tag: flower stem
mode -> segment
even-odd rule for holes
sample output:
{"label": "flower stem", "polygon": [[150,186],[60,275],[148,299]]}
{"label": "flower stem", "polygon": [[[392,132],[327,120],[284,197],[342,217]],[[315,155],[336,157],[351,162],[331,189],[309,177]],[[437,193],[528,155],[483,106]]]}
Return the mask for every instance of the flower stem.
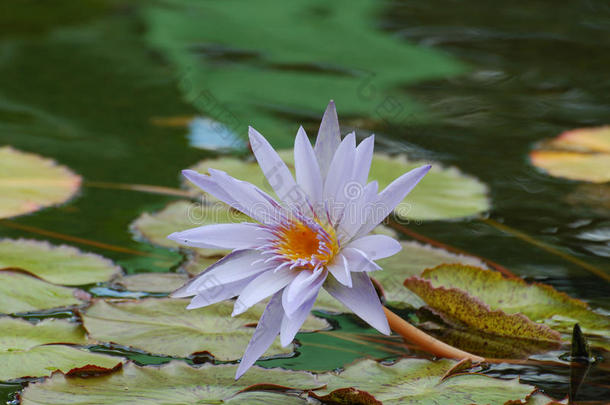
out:
{"label": "flower stem", "polygon": [[388,320],[390,328],[395,332],[399,334],[405,339],[417,345],[423,350],[436,356],[461,360],[464,359],[469,359],[474,362],[484,362],[485,358],[463,351],[438,340],[415,327],[385,307],[382,307]]}

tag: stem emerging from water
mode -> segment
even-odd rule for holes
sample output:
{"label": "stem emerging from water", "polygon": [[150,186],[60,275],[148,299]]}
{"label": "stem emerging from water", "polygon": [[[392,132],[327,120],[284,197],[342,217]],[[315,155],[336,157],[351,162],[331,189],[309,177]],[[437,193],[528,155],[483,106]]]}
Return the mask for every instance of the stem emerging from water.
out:
{"label": "stem emerging from water", "polygon": [[432,354],[438,357],[450,358],[460,360],[465,359],[469,359],[473,362],[484,362],[485,358],[463,351],[434,338],[415,327],[385,307],[382,307],[388,320],[390,328],[395,332],[402,336],[406,340],[415,344],[423,350]]}

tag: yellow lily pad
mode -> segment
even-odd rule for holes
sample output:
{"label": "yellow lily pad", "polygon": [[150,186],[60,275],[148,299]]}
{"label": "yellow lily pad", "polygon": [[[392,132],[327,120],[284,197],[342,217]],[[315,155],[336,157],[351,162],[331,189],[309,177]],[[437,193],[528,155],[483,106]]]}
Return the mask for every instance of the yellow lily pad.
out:
{"label": "yellow lily pad", "polygon": [[46,207],[63,203],[72,197],[79,189],[81,182],[81,178],[66,167],[59,165],[53,160],[34,154],[20,151],[8,146],[0,147],[0,218],[8,218],[33,212]]}
{"label": "yellow lily pad", "polygon": [[56,246],[41,241],[20,239],[19,240],[4,239],[0,241],[0,269],[19,269],[24,270],[52,283],[67,285],[82,285],[107,281],[121,273],[121,269],[109,260],[98,255],[90,253],[84,253],[73,247],[64,245]]}
{"label": "yellow lily pad", "polygon": [[597,183],[602,183],[610,181],[610,126],[578,129],[565,132],[556,138],[542,143],[534,150],[530,152],[530,159],[533,165],[547,172],[552,176]]}

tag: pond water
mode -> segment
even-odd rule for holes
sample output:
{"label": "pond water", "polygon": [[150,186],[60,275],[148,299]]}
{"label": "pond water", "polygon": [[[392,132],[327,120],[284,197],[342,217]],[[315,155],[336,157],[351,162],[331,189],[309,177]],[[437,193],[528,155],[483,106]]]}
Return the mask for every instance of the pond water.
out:
{"label": "pond water", "polygon": [[[569,129],[607,125],[610,118],[610,5],[602,0],[559,3],[539,0],[501,4],[482,1],[367,1],[281,5],[262,1],[257,7],[232,1],[221,7],[220,3],[171,0],[153,3],[98,0],[81,3],[66,0],[16,1],[0,19],[0,143],[53,158],[83,176],[84,184],[77,197],[64,205],[0,222],[1,237],[38,239],[70,244],[112,259],[128,273],[171,271],[184,260],[180,252],[154,246],[134,236],[128,227],[142,212],[159,210],[177,197],[120,189],[119,184],[141,184],[178,188],[180,170],[218,152],[192,147],[193,135],[189,136],[188,117],[199,116],[222,122],[230,132],[242,136],[250,123],[280,147],[289,146],[300,123],[313,135],[328,99],[335,99],[344,131],[357,127],[359,137],[374,131],[381,152],[405,152],[415,158],[440,162],[480,179],[489,189],[491,209],[481,217],[444,221],[413,221],[408,228],[429,238],[495,262],[528,280],[541,281],[610,314],[609,282],[585,267],[493,225],[501,223],[609,275],[610,239],[610,186],[554,178],[533,167],[527,156],[537,143]],[[303,348],[295,358],[269,360],[262,365],[317,370],[337,369],[364,354],[373,358],[393,358],[379,347],[354,344],[351,352],[331,349],[347,344],[331,335],[301,335]],[[485,373],[506,378],[517,376],[559,399],[568,394],[570,374],[566,367],[495,365]],[[579,400],[598,401],[610,398],[608,354],[600,349],[594,353],[598,358],[579,391]],[[345,331],[372,332],[349,315],[329,317]],[[20,383],[0,383],[0,399],[10,400]],[[165,361],[159,357],[120,352],[146,365]],[[542,359],[556,360],[566,351],[547,353]],[[91,292],[112,296],[114,291],[96,289]],[[242,154],[243,139],[234,143]],[[137,253],[125,253],[112,247],[120,247]],[[119,351],[99,346],[99,352]],[[250,17],[259,23],[245,24]]]}

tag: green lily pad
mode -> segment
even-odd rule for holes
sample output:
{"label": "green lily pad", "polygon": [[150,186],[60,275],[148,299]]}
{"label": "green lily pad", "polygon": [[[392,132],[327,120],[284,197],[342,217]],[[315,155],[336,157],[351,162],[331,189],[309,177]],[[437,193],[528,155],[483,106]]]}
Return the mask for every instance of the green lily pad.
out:
{"label": "green lily pad", "polygon": [[533,165],[556,177],[600,183],[610,182],[610,126],[593,128],[585,128],[568,131],[551,140],[542,143],[534,150],[530,152],[530,159]]}
{"label": "green lily pad", "polygon": [[[490,203],[487,195],[488,191],[486,186],[474,177],[462,173],[455,167],[446,168],[439,164],[432,162],[432,168],[418,184],[396,208],[395,213],[402,218],[414,220],[435,220],[450,219],[474,216],[489,209]],[[380,190],[384,188],[400,175],[430,162],[409,161],[404,155],[393,157],[377,154],[373,158],[369,180],[378,180]]]}
{"label": "green lily pad", "polygon": [[410,403],[424,405],[449,404],[455,405],[468,404],[503,404],[512,401],[523,401],[535,391],[535,387],[519,383],[517,379],[511,380],[501,380],[478,374],[456,374],[446,378],[442,378],[458,363],[448,360],[430,361],[422,359],[403,359],[390,366],[381,364],[371,360],[362,360],[348,366],[340,373],[326,373],[318,376],[319,381],[328,384],[325,388],[315,393],[319,395],[323,395],[342,388],[355,387],[370,394],[385,405]]}
{"label": "green lily pad", "polygon": [[39,377],[51,375],[52,371],[59,370],[66,372],[74,368],[92,365],[107,368],[113,368],[122,361],[118,358],[94,353],[56,343],[73,344],[86,344],[85,332],[80,325],[63,320],[49,319],[33,324],[23,320],[5,317],[0,319],[0,373],[0,381],[26,377]]}
{"label": "green lily pad", "polygon": [[109,260],[93,253],[84,253],[73,247],[64,245],[55,246],[48,243],[34,240],[21,240],[1,239],[0,244],[0,269],[22,269],[52,283],[67,285],[81,285],[107,281],[121,273],[121,269]]}
{"label": "green lily pad", "polygon": [[[219,260],[221,256],[215,257],[208,257],[198,251],[196,251],[189,255],[189,259],[181,266],[181,270],[185,271],[190,275],[194,276],[200,273]],[[203,248],[199,250],[204,250]]]}
{"label": "green lily pad", "polygon": [[83,302],[75,296],[85,297],[87,293],[79,294],[80,290],[51,284],[39,279],[23,273],[10,271],[0,271],[0,309],[0,313],[10,314],[26,312],[78,305]]}
{"label": "green lily pad", "polygon": [[179,273],[153,273],[145,273],[123,276],[113,283],[130,291],[158,293],[168,293],[177,289],[187,282],[189,279],[188,275]]}
{"label": "green lily pad", "polygon": [[[455,168],[443,168],[439,163],[433,163],[430,171],[397,208],[395,212],[399,217],[414,220],[433,220],[458,218],[472,216],[487,210],[491,207],[487,195],[487,187],[475,178],[463,174]],[[213,159],[207,159],[190,168],[204,174],[211,168],[224,171],[236,178],[256,185],[265,191],[273,195],[271,189],[257,164],[251,160],[246,161],[231,157],[222,157]],[[381,190],[401,175],[414,168],[430,162],[408,161],[404,156],[392,157],[375,153],[372,164],[369,181],[377,180]],[[292,150],[283,150],[278,152],[289,167],[293,168],[294,162]],[[199,190],[187,182],[187,186],[194,190]],[[213,197],[206,195],[210,200],[215,201]]]}
{"label": "green lily pad", "polygon": [[[257,304],[239,317],[231,317],[233,302],[226,301],[203,308],[187,310],[188,299],[143,299],[138,301],[116,302],[96,301],[82,315],[84,326],[92,339],[102,342],[111,342],[136,348],[155,354],[161,354],[178,357],[185,357],[198,352],[209,352],[219,360],[235,360],[241,358],[254,330],[250,325],[256,324],[265,308],[264,304]],[[328,328],[328,323],[324,320],[310,315],[303,326],[303,330],[318,330]],[[282,348],[278,338],[264,356],[293,353],[294,347]]]}
{"label": "green lily pad", "polygon": [[433,287],[428,280],[417,277],[411,277],[405,280],[405,286],[419,295],[426,303],[430,307],[451,320],[456,320],[480,331],[494,335],[532,340],[555,341],[560,339],[560,335],[547,326],[533,322],[525,316],[519,313],[509,314],[499,309],[491,310],[490,307],[477,298],[470,295],[466,292],[457,288]]}
{"label": "green lily pad", "polygon": [[506,279],[499,273],[470,266],[454,265],[442,265],[435,268],[424,271],[421,277],[431,283],[432,287],[440,287],[458,289],[463,291],[485,303],[493,310],[501,310],[509,314],[521,313],[533,321],[543,323],[560,332],[571,333],[574,324],[578,322],[585,333],[603,336],[610,334],[610,317],[597,313],[590,309],[586,303],[572,298],[563,293],[557,291],[550,286],[538,283],[528,284],[520,279]]}
{"label": "green lily pad", "polygon": [[[179,244],[167,238],[168,234],[200,226],[221,223],[228,223],[243,222],[249,220],[248,217],[236,211],[228,209],[226,205],[218,203],[212,204],[202,204],[189,201],[177,201],[170,204],[160,211],[152,214],[148,213],[144,213],[132,223],[131,228],[145,239],[154,244],[160,246],[174,248],[179,248]],[[231,250],[217,249],[196,249],[202,254],[207,256],[222,255],[228,254]]]}
{"label": "green lily pad", "polygon": [[[45,381],[31,384],[21,393],[21,404],[26,405],[44,404],[49,405],[77,405],[130,403],[145,404],[260,404],[277,405],[306,404],[306,401],[295,396],[282,393],[288,386],[297,390],[306,390],[320,387],[313,375],[306,372],[287,371],[278,369],[264,369],[254,366],[236,382],[234,378],[237,366],[233,365],[212,365],[208,363],[196,368],[179,361],[174,361],[159,367],[141,367],[129,362],[122,369],[110,375],[92,378],[67,377],[58,373]],[[277,392],[241,391],[247,389],[256,389],[257,383],[261,389],[275,386]]]}
{"label": "green lily pad", "polygon": [[79,189],[81,182],[81,177],[75,174],[67,168],[58,164],[52,160],[38,155],[19,151],[10,147],[0,147],[0,196],[0,218],[7,218],[30,213],[49,206],[63,203],[72,197]]}

